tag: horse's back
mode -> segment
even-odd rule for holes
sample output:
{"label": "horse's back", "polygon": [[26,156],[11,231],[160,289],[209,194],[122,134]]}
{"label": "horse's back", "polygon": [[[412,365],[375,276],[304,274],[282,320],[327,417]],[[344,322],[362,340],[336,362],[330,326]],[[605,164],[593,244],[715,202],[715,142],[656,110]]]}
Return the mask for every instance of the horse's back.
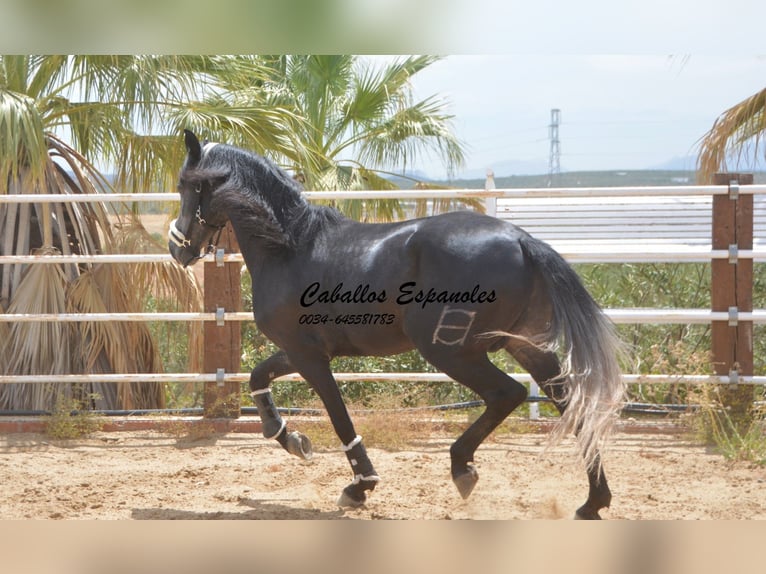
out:
{"label": "horse's back", "polygon": [[524,260],[519,238],[525,233],[512,224],[489,216],[468,211],[459,211],[423,219],[407,243],[407,248],[416,252],[425,267],[448,271],[448,276],[459,276],[476,272],[477,276],[489,278],[495,273],[505,276],[511,273],[516,274],[519,269],[524,267]]}
{"label": "horse's back", "polygon": [[405,318],[406,329],[411,337],[418,339],[418,347],[423,351],[423,345],[466,350],[472,347],[487,347],[489,343],[473,336],[491,331],[510,330],[525,312],[539,286],[535,271],[525,257],[520,238],[526,234],[513,225],[491,217],[471,212],[457,212],[423,219],[407,243],[407,258],[417,262],[411,282]]}

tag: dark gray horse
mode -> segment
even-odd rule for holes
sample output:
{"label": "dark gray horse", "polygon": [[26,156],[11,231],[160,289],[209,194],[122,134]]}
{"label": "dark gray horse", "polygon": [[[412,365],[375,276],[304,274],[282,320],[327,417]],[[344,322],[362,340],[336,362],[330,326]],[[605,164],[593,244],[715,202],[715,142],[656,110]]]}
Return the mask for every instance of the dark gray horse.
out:
{"label": "dark gray horse", "polygon": [[365,224],[350,220],[331,208],[308,204],[297,182],[267,159],[242,149],[222,144],[202,144],[189,130],[184,136],[188,155],[179,177],[181,213],[169,228],[169,248],[173,257],[184,266],[194,263],[217,231],[230,220],[252,279],[254,316],[258,327],[281,350],[253,369],[249,385],[262,420],[264,436],[275,438],[287,451],[307,459],[311,454],[311,443],[302,433],[289,432],[274,405],[269,389],[272,379],[294,372],[300,373],[321,398],[352,467],[354,481],[342,491],[340,506],[360,506],[379,479],[349,416],[329,365],[335,356],[379,356],[399,353],[415,348],[435,367],[479,394],[487,408],[450,448],[452,478],[463,498],[468,497],[479,478],[472,461],[479,444],[528,396],[525,387],[492,364],[486,354],[504,348],[527,370],[562,412],[558,435],[574,431],[584,457],[590,486],[588,499],[577,512],[579,518],[599,518],[598,510],[610,505],[611,497],[598,452],[621,404],[623,391],[617,359],[620,343],[611,324],[570,267],[553,249],[512,224],[467,210],[397,223]]}

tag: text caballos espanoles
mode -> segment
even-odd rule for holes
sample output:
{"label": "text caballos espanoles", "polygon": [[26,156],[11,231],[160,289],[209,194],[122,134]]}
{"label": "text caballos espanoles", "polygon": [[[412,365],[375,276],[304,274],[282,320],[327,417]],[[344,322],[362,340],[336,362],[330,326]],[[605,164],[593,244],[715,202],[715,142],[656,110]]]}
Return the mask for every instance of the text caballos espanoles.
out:
{"label": "text caballos espanoles", "polygon": [[[395,302],[400,305],[418,304],[423,308],[432,303],[470,303],[474,304],[491,303],[496,300],[495,290],[485,291],[477,284],[470,290],[451,291],[438,289],[431,287],[427,289],[419,288],[416,282],[411,281],[400,284]],[[331,289],[323,289],[319,282],[314,282],[305,289],[300,298],[300,304],[304,307],[309,307],[317,303],[342,303],[359,304],[382,303],[388,300],[386,290],[373,290],[369,284],[361,284],[351,288],[345,288],[342,282],[338,283]]]}

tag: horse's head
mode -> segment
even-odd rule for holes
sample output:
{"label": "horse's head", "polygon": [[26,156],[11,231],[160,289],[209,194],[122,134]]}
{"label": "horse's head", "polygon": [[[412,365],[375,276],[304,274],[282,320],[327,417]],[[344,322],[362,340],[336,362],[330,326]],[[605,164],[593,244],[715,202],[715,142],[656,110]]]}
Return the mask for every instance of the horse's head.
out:
{"label": "horse's head", "polygon": [[181,196],[181,206],[178,218],[171,222],[168,233],[168,247],[173,258],[184,266],[192,264],[203,256],[202,250],[214,245],[213,236],[222,229],[226,222],[226,216],[221,213],[212,213],[211,208],[212,193],[225,179],[221,171],[205,167],[208,152],[216,145],[208,143],[203,147],[194,133],[185,129],[185,142],[187,150],[187,157],[179,175],[178,190]]}

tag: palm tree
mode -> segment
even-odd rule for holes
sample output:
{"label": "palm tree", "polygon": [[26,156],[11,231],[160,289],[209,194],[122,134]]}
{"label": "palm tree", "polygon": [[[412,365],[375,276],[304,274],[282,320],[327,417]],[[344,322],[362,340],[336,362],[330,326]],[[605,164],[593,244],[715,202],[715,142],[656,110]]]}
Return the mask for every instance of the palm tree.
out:
{"label": "palm tree", "polygon": [[747,155],[757,159],[759,151],[759,145],[762,139],[766,134],[766,88],[746,99],[727,110],[717,118],[713,126],[701,140],[700,151],[698,162],[698,178],[704,182],[710,181],[714,173],[727,170],[727,161],[733,158],[738,161]]}
{"label": "palm tree", "polygon": [[[211,139],[242,145],[281,160],[305,181],[308,189],[383,188],[393,186],[377,170],[403,168],[429,150],[443,158],[450,168],[463,162],[463,149],[452,133],[443,102],[435,98],[414,102],[409,84],[410,77],[435,61],[433,57],[409,57],[378,70],[366,66],[355,56],[206,57],[196,56],[0,56],[0,194],[33,193],[92,193],[103,190],[144,191],[171,189],[184,153],[177,139],[183,128],[191,128]],[[199,291],[192,275],[172,264],[108,265],[39,265],[1,264],[0,269],[0,313],[115,312],[144,310],[148,297],[183,310],[200,309]],[[159,372],[161,368],[156,345],[144,323],[0,323],[0,374],[40,374],[118,372]],[[134,203],[111,210],[101,203],[1,204],[0,209],[0,254],[56,253],[91,254],[115,252],[166,251],[165,246],[152,240],[140,224]],[[149,408],[163,405],[160,384],[89,384],[73,388],[60,385],[0,385],[0,409],[51,409],[58,397],[95,397],[90,404],[103,408]],[[379,202],[362,213],[358,202],[340,204],[352,215],[389,218],[402,212],[397,203]],[[113,179],[103,176],[104,165],[113,172]],[[190,362],[202,355],[190,351]]]}
{"label": "palm tree", "polygon": [[[91,193],[114,188],[95,164],[110,166],[115,170],[114,187],[132,192],[172,188],[183,151],[176,136],[186,126],[214,134],[236,132],[256,146],[275,150],[296,149],[289,136],[294,118],[279,108],[259,105],[253,100],[246,111],[221,98],[220,78],[242,75],[252,79],[263,73],[253,58],[165,56],[0,56],[0,194],[35,193]],[[143,310],[148,296],[175,303],[180,309],[199,309],[199,292],[192,275],[172,264],[108,265],[47,264],[37,265],[0,264],[0,313],[118,312]],[[144,323],[0,323],[0,374],[53,374],[113,372],[159,372],[161,368],[156,346]],[[0,204],[0,255],[38,253],[91,254],[128,251],[167,251],[151,239],[137,220],[132,206],[124,206],[114,213],[101,203],[8,204]],[[103,408],[135,408],[163,406],[163,394],[158,384],[89,384],[75,388],[58,385],[0,385],[0,409],[51,409],[59,397],[97,397],[90,403]]]}
{"label": "palm tree", "polygon": [[[308,190],[395,189],[395,185],[381,175],[396,170],[402,173],[425,154],[436,154],[451,171],[464,163],[463,147],[454,134],[445,101],[434,96],[415,102],[410,83],[411,78],[439,59],[432,56],[413,56],[396,60],[382,67],[376,67],[355,55],[280,55],[260,58],[268,72],[267,77],[247,84],[228,83],[227,91],[247,103],[250,97],[265,98],[270,105],[289,110],[304,122],[295,125],[294,136],[302,145],[294,149],[274,150],[285,165],[292,169]],[[403,214],[398,202],[384,201],[349,202],[336,204],[351,217],[389,219]],[[453,202],[446,201],[436,208],[454,208]],[[481,202],[468,202],[477,206]]]}

